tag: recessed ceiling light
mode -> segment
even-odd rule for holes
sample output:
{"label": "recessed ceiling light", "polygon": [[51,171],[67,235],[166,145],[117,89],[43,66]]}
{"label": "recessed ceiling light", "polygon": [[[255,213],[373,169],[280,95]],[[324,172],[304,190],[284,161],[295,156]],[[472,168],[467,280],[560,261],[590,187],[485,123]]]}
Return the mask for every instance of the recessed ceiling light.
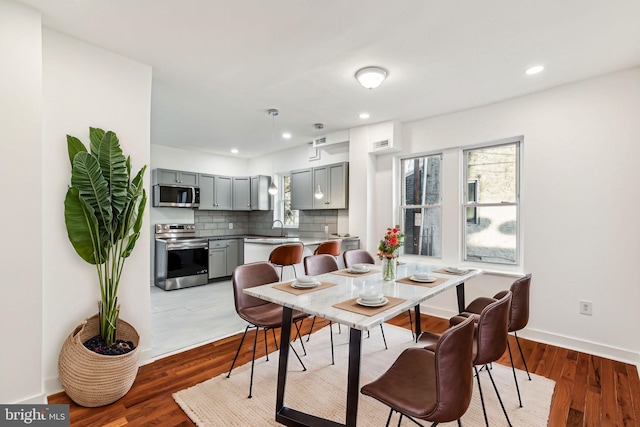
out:
{"label": "recessed ceiling light", "polygon": [[366,119],[370,118],[370,114],[368,113],[361,113],[359,116],[360,119]]}
{"label": "recessed ceiling light", "polygon": [[239,150],[235,148],[234,148],[229,151],[233,154],[238,154],[239,152]]}
{"label": "recessed ceiling light", "polygon": [[286,132],[282,134],[282,137],[285,139],[290,139],[292,137],[291,133]]}
{"label": "recessed ceiling light", "polygon": [[533,66],[525,70],[525,74],[530,75],[538,74],[539,73],[544,70],[544,66],[540,65],[535,65],[537,66]]}

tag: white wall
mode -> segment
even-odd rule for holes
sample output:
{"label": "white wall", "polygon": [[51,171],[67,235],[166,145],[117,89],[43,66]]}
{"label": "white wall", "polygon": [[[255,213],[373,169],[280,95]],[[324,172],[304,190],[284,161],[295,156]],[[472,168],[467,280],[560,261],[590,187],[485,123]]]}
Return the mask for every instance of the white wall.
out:
{"label": "white wall", "polygon": [[[640,154],[640,69],[636,68],[475,109],[406,124],[403,128],[404,154],[450,148],[498,140],[524,134],[522,219],[524,223],[524,265],[521,270],[533,274],[531,301],[531,321],[524,335],[537,339],[637,363],[640,359],[639,315],[637,308],[640,292],[637,285],[640,272],[638,241],[640,226],[637,215],[640,210],[637,185],[640,180],[640,169],[637,165]],[[376,166],[375,194],[377,214],[387,223],[396,213],[378,199],[393,193],[398,178],[390,176],[388,159],[379,158]],[[490,275],[471,283],[469,294],[489,294],[508,285],[513,278]],[[434,312],[448,316],[455,310],[454,297],[444,296],[428,302]],[[578,314],[579,299],[593,301],[593,317]],[[457,237],[458,219],[444,225],[444,233]],[[351,187],[370,185],[361,174],[353,174]],[[448,241],[447,253],[459,243]],[[450,258],[443,262],[459,262]]]}
{"label": "white wall", "polygon": [[0,76],[0,156],[4,164],[3,177],[0,183],[0,197],[3,201],[0,216],[3,238],[0,242],[0,265],[3,275],[0,291],[0,340],[5,348],[0,354],[0,403],[43,403],[42,384],[42,240],[42,175],[41,118],[42,103],[41,80],[41,18],[39,12],[16,3],[0,0],[0,57],[2,61]]}
{"label": "white wall", "polygon": [[[89,126],[116,131],[125,154],[131,156],[132,169],[135,173],[144,165],[150,165],[150,108],[152,71],[150,67],[70,37],[45,29],[43,33],[43,112],[42,153],[45,160],[42,167],[43,177],[42,213],[44,224],[42,235],[44,253],[43,264],[44,306],[43,311],[44,321],[43,370],[47,394],[59,390],[57,360],[61,346],[69,333],[84,319],[96,313],[100,294],[95,267],[85,262],[76,254],[68,240],[64,223],[63,202],[70,178],[70,167],[66,145],[66,133],[75,136],[89,146]],[[143,362],[150,353],[151,340],[150,336],[149,255],[150,233],[144,226],[135,249],[125,265],[119,291],[122,318],[134,325],[141,337],[140,344]],[[150,170],[145,176],[145,185],[149,188],[150,176]],[[149,224],[149,208],[146,209],[144,223]]]}

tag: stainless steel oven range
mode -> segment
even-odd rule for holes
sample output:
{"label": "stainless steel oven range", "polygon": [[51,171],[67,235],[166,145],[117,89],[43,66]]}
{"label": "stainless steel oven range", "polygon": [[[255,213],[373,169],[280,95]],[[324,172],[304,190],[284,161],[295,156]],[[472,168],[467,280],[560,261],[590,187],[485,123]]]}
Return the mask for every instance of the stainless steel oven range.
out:
{"label": "stainless steel oven range", "polygon": [[208,280],[208,238],[196,237],[195,224],[156,224],[155,229],[155,285],[165,290],[171,290],[206,284]]}

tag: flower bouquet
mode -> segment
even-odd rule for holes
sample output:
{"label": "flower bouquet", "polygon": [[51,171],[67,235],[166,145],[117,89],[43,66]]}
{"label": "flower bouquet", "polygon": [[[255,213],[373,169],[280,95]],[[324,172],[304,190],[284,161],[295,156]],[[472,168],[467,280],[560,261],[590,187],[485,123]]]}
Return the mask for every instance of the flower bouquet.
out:
{"label": "flower bouquet", "polygon": [[395,279],[396,271],[396,265],[397,251],[403,244],[404,235],[397,226],[393,228],[388,228],[384,237],[379,243],[377,255],[383,262],[383,280],[391,280]]}

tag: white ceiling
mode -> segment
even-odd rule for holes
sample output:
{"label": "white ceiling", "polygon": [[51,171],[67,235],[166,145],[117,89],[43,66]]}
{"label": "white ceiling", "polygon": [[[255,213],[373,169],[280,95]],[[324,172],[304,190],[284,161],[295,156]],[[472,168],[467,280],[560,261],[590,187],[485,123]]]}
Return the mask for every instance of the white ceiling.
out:
{"label": "white ceiling", "polygon": [[[329,132],[390,120],[409,121],[471,108],[611,72],[640,65],[640,1],[634,0],[315,0],[17,0],[41,10],[44,26],[153,66],[151,143],[228,155],[232,146],[240,150],[241,157],[254,157],[304,143]],[[388,78],[378,89],[364,90],[353,77],[358,69],[372,64],[388,69]],[[537,76],[525,76],[523,71],[533,64],[543,64],[547,69]],[[276,137],[272,144],[272,120],[265,111],[273,107],[281,111],[275,119]],[[294,134],[288,142],[279,137],[284,130]],[[365,111],[372,116],[367,120],[358,119],[358,114]],[[322,132],[313,127],[318,121],[326,126]]]}

